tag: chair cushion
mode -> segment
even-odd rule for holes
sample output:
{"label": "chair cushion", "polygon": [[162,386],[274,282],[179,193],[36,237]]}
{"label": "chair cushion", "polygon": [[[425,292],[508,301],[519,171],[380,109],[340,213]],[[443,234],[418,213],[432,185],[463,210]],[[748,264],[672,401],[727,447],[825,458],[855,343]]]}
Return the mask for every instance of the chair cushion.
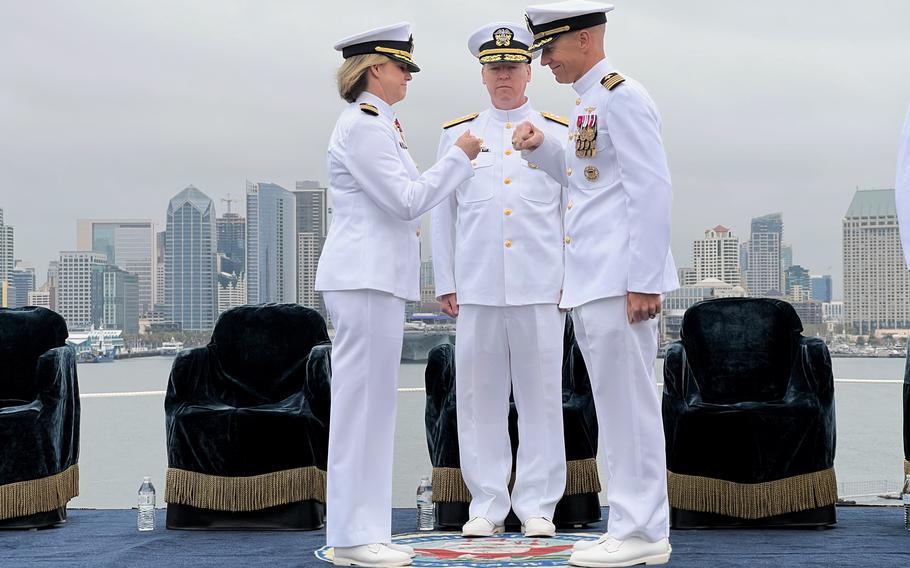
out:
{"label": "chair cushion", "polygon": [[787,391],[793,359],[797,351],[802,327],[800,319],[790,304],[779,300],[763,298],[727,298],[699,302],[685,312],[680,337],[703,401],[721,404],[749,401],[768,401],[781,399]]}
{"label": "chair cushion", "polygon": [[68,334],[65,320],[58,314],[45,308],[34,307],[12,309],[0,308],[0,398],[34,400],[37,394],[34,374],[38,358],[48,350],[65,345]]}

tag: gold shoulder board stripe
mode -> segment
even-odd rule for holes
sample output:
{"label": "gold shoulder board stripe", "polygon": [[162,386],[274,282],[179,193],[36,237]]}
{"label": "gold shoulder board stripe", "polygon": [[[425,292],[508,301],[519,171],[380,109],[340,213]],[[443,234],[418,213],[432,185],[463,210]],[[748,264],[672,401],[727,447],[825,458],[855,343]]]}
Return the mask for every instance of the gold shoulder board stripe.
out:
{"label": "gold shoulder board stripe", "polygon": [[569,122],[567,118],[562,116],[557,115],[547,112],[541,112],[540,114],[545,118],[549,120],[553,121],[568,127],[569,126]]}
{"label": "gold shoulder board stripe", "polygon": [[479,116],[479,113],[471,113],[473,114],[466,115],[444,123],[442,126],[443,129],[447,129],[456,125],[473,120]]}
{"label": "gold shoulder board stripe", "polygon": [[379,111],[375,106],[368,103],[361,103],[360,108],[362,112],[375,116],[379,116]]}
{"label": "gold shoulder board stripe", "polygon": [[614,72],[603,77],[601,84],[606,88],[611,91],[619,85],[625,81],[625,78],[618,73]]}

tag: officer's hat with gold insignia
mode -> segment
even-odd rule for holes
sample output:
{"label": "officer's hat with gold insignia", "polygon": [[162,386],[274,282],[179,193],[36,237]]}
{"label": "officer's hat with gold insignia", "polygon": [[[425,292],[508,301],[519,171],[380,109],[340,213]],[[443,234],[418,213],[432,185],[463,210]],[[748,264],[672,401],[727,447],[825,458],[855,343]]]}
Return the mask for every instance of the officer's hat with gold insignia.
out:
{"label": "officer's hat with gold insignia", "polygon": [[520,63],[529,63],[536,56],[529,51],[529,46],[532,42],[532,35],[520,25],[512,22],[496,22],[484,26],[473,33],[468,40],[469,51],[483,64],[507,62]]}
{"label": "officer's hat with gold insignia", "polygon": [[356,55],[375,54],[384,55],[394,60],[404,62],[410,72],[420,72],[419,66],[411,59],[414,45],[409,23],[405,22],[395,24],[373,29],[341,39],[334,45],[334,49],[341,52],[345,59]]}
{"label": "officer's hat with gold insignia", "polygon": [[528,28],[533,35],[533,42],[529,48],[532,52],[540,49],[564,33],[597,26],[606,22],[606,14],[614,9],[614,5],[584,0],[567,0],[559,2],[529,6],[526,10],[526,19]]}

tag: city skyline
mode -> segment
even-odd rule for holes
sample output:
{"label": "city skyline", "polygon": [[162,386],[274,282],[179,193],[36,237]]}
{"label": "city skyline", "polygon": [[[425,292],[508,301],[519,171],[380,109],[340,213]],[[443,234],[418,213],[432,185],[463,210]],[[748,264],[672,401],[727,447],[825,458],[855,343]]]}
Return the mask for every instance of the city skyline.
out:
{"label": "city skyline", "polygon": [[[42,267],[61,250],[75,248],[71,218],[137,218],[154,211],[153,221],[163,227],[162,211],[171,194],[191,183],[208,193],[219,207],[224,195],[242,193],[245,178],[270,180],[289,189],[297,179],[325,179],[325,148],[334,122],[343,105],[334,89],[333,76],[342,59],[330,46],[340,37],[378,23],[411,20],[421,72],[415,75],[406,100],[396,106],[415,160],[424,169],[434,161],[442,121],[486,108],[490,103],[465,41],[473,30],[492,20],[521,21],[526,2],[507,0],[493,4],[469,0],[464,10],[452,11],[448,6],[395,0],[381,5],[279,3],[231,4],[201,0],[190,5],[170,0],[113,5],[92,0],[76,3],[50,1],[9,5],[0,28],[7,51],[29,55],[9,62],[0,92],[0,114],[6,135],[0,143],[0,164],[5,176],[0,196],[9,224],[17,228],[17,256]],[[788,241],[797,252],[794,261],[841,279],[840,220],[856,188],[893,188],[898,133],[910,99],[910,77],[898,71],[910,67],[910,39],[904,31],[910,3],[884,0],[862,6],[834,0],[824,6],[771,0],[760,5],[701,0],[685,3],[617,0],[607,27],[607,55],[620,71],[644,83],[660,109],[674,192],[673,252],[681,264],[688,264],[692,237],[721,222],[745,239],[749,218],[766,210],[781,211],[788,220]],[[535,108],[566,115],[575,96],[535,62],[529,95]],[[48,197],[35,208],[35,194]],[[267,90],[237,85],[268,85]]]}

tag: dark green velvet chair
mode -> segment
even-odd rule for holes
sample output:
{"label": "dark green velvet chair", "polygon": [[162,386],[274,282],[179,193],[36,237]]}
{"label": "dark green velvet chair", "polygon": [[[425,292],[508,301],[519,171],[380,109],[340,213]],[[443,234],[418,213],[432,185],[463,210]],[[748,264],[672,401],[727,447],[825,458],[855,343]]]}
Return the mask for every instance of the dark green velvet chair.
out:
{"label": "dark green velvet chair", "polygon": [[316,311],[294,304],[268,304],[233,308],[220,316],[208,346],[180,352],[173,365],[165,401],[169,469],[166,482],[167,527],[177,529],[238,529],[311,530],[324,526],[325,478],[328,426],[317,417],[327,414],[327,410],[313,407],[329,401],[310,399],[308,394],[326,389],[327,376],[306,376],[311,348],[328,340],[325,321]]}
{"label": "dark green velvet chair", "polygon": [[0,308],[0,528],[38,528],[56,525],[66,520],[66,504],[79,493],[79,471],[78,466],[80,407],[74,350],[64,344],[68,335],[65,320],[56,313],[39,306],[13,309]]}
{"label": "dark green velvet chair", "polygon": [[[566,447],[567,481],[565,493],[557,505],[553,520],[559,527],[580,527],[601,520],[599,494],[601,487],[596,462],[598,429],[590,381],[581,353],[575,341],[572,319],[566,317],[562,378],[564,435]],[[437,529],[459,530],[468,519],[468,508],[471,498],[461,473],[457,431],[454,345],[444,344],[433,348],[429,354],[425,375],[426,391],[425,423],[428,447],[433,469],[433,498],[435,505]],[[517,426],[518,415],[514,403],[510,403],[509,430],[514,464],[519,442]],[[514,512],[510,512],[505,524],[512,527],[521,525]]]}
{"label": "dark green velvet chair", "polygon": [[822,339],[801,337],[802,323],[790,303],[764,298],[728,298],[699,302],[684,313],[679,342],[669,345],[664,364],[664,387],[662,405],[666,444],[671,524],[673,528],[747,527],[766,526],[819,527],[836,523],[835,432],[834,384],[829,353]]}
{"label": "dark green velvet chair", "polygon": [[910,341],[908,343],[907,361],[905,367],[905,372],[903,390],[903,434],[904,456],[904,475],[910,475]]}

